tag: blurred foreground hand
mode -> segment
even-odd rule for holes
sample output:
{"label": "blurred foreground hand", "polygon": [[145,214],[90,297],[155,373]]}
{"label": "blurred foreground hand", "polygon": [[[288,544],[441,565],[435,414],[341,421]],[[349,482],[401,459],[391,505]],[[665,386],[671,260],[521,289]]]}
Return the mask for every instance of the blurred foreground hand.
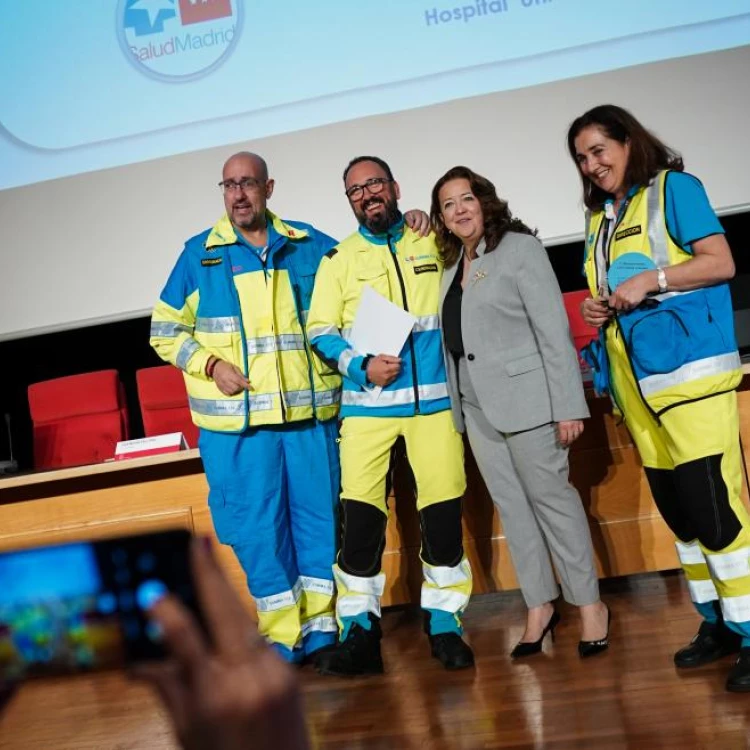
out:
{"label": "blurred foreground hand", "polygon": [[167,597],[155,605],[151,612],[153,619],[161,626],[164,642],[172,656],[165,662],[140,665],[133,670],[133,676],[148,682],[156,689],[171,717],[178,739],[186,750],[303,750],[309,747],[299,688],[294,672],[264,642],[233,589],[224,576],[210,549],[207,539],[194,539],[191,555],[196,591],[212,642],[208,641],[192,614],[175,598]]}

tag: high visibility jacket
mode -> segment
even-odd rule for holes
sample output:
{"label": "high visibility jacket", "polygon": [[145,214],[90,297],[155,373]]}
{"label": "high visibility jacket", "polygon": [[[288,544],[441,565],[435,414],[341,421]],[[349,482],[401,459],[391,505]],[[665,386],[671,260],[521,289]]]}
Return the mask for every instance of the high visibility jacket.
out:
{"label": "high visibility jacket", "polygon": [[[686,292],[669,291],[655,296],[635,310],[617,315],[615,325],[608,328],[607,341],[616,336],[621,337],[642,398],[655,416],[674,406],[734,389],[742,379],[741,366],[734,333],[732,304],[728,284],[723,283]],[[608,235],[605,253],[607,267],[626,253],[640,253],[650,258],[658,268],[684,263],[693,257],[691,252],[677,244],[668,231],[665,206],[667,170],[658,174],[649,186],[637,190],[629,199],[625,211],[610,231],[604,233],[605,219],[604,211],[593,213],[588,221],[584,269],[592,295],[596,295],[600,284],[595,251]],[[613,396],[617,401],[616,384]]]}
{"label": "high visibility jacket", "polygon": [[[322,260],[318,272],[307,326],[308,336],[315,350],[334,372],[338,370],[344,377],[340,416],[408,416],[434,413],[450,408],[438,315],[439,293],[443,267],[433,236],[422,238],[404,226],[403,218],[384,235],[374,235],[362,227],[332,250]],[[399,376],[379,393],[368,383],[363,365],[364,356],[389,352],[360,352],[348,341],[364,286],[369,286],[385,298],[414,315],[418,319],[400,354],[402,365]]]}
{"label": "high visibility jacket", "polygon": [[[315,274],[321,258],[336,242],[307,224],[283,221],[268,211],[268,248],[265,261],[239,240],[226,214],[214,227],[188,240],[153,312],[150,343],[161,357],[184,371],[192,419],[199,427],[220,432],[239,432],[252,427],[317,418],[324,421],[337,415],[340,396],[340,376],[327,370],[309,348],[303,325],[309,306]],[[211,354],[237,366],[249,380],[253,389],[230,397],[222,394],[212,379],[207,378],[204,370]]]}

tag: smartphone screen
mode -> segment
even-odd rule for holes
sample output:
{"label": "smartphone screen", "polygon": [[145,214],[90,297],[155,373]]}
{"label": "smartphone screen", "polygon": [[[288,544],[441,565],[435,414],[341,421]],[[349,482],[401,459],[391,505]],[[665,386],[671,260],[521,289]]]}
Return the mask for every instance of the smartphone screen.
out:
{"label": "smartphone screen", "polygon": [[197,615],[197,607],[188,555],[191,536],[186,531],[177,530],[151,534],[0,553],[0,677],[7,680],[121,666],[125,663],[164,657],[156,626],[148,618],[146,612],[154,602],[167,593],[174,593]]}

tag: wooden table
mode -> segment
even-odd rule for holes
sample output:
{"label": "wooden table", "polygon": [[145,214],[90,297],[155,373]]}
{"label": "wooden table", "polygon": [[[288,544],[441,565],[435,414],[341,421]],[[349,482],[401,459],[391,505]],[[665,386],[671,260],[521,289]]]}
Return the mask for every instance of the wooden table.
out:
{"label": "wooden table", "polygon": [[[177,527],[185,528],[199,534],[214,535],[207,500],[207,486],[197,449],[179,453],[9,477],[0,479],[0,550]],[[625,428],[613,419],[608,399],[589,398],[592,417],[571,452],[571,479],[581,494],[591,525],[600,576],[609,577],[678,567],[671,533],[657,513],[636,451]],[[469,480],[464,516],[465,546],[473,568],[477,593],[517,588],[502,527],[471,456],[467,448],[467,469]],[[418,602],[421,573],[419,561],[419,529],[410,474],[402,462],[397,468],[383,566],[389,580],[383,600],[384,605]],[[219,545],[219,558],[251,609],[244,576],[230,549]],[[743,444],[750,445],[750,394],[743,389],[739,394]]]}

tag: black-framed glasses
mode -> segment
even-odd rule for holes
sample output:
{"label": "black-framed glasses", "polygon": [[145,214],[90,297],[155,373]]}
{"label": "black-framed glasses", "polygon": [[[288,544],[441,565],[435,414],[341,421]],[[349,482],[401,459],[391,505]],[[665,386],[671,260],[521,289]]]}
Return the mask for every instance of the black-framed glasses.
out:
{"label": "black-framed glasses", "polygon": [[263,184],[261,181],[251,177],[247,177],[239,180],[240,181],[229,180],[225,180],[218,183],[219,188],[221,189],[223,193],[231,193],[237,190],[244,192],[254,192],[260,190]]}
{"label": "black-framed glasses", "polygon": [[344,192],[350,201],[357,201],[363,197],[366,188],[370,194],[377,194],[383,191],[385,185],[394,181],[388,178],[371,178],[361,185],[353,185]]}

